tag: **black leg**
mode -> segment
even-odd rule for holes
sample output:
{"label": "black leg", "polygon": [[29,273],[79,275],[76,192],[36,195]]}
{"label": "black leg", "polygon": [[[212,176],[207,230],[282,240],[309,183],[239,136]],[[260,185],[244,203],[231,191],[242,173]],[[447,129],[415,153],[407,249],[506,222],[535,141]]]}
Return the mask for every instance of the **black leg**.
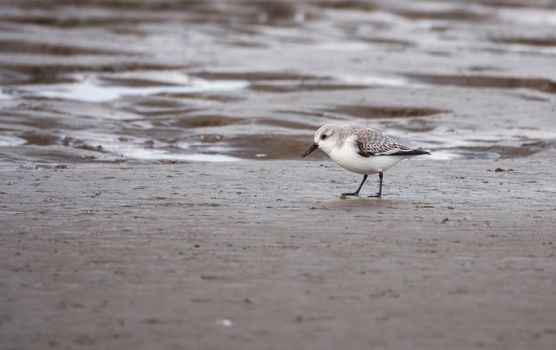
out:
{"label": "black leg", "polygon": [[381,172],[379,172],[379,192],[377,194],[369,196],[369,197],[373,197],[380,198],[382,194],[383,175],[383,173]]}
{"label": "black leg", "polygon": [[363,179],[358,188],[356,191],[357,192],[349,193],[342,193],[342,196],[359,196],[359,193],[363,185],[367,179],[368,175],[364,175]]}

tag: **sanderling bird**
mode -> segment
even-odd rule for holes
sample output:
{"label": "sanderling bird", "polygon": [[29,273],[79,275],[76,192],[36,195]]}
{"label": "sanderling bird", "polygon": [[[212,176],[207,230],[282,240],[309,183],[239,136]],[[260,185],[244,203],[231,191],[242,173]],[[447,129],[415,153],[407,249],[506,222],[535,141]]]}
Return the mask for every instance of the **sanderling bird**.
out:
{"label": "sanderling bird", "polygon": [[383,173],[404,159],[419,155],[430,154],[426,151],[403,146],[391,138],[374,129],[359,125],[340,125],[328,124],[318,129],[314,137],[314,143],[301,155],[302,159],[317,149],[321,149],[334,161],[342,167],[353,172],[363,175],[363,179],[356,191],[351,193],[342,193],[342,196],[358,196],[363,185],[369,175],[379,173],[379,193],[368,197],[382,197]]}

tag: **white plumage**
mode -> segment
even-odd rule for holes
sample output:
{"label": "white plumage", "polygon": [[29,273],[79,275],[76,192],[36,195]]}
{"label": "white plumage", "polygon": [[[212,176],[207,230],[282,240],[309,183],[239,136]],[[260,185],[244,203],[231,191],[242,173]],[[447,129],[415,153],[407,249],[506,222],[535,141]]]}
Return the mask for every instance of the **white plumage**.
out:
{"label": "white plumage", "polygon": [[332,160],[342,167],[353,172],[364,175],[363,180],[356,192],[342,194],[346,196],[358,196],[360,190],[368,175],[379,174],[380,182],[379,192],[372,197],[381,197],[383,173],[402,160],[418,155],[431,154],[428,152],[403,146],[391,138],[374,129],[358,125],[341,125],[329,124],[318,129],[314,137],[314,144],[303,153],[302,158],[319,148],[330,156]]}

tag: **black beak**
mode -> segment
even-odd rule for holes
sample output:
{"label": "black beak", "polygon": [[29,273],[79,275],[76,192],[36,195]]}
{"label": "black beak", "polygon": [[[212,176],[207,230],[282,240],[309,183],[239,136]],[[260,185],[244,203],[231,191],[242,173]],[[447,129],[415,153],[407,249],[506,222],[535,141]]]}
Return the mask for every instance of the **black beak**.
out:
{"label": "black beak", "polygon": [[301,156],[303,158],[304,158],[311,153],[317,149],[318,149],[318,145],[316,144],[314,144],[310,146]]}

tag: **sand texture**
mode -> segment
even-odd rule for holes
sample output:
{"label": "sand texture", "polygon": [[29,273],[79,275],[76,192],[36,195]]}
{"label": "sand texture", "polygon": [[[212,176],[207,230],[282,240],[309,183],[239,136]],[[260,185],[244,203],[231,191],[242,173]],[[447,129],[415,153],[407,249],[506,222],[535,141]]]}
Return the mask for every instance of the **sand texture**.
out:
{"label": "sand texture", "polygon": [[[550,153],[502,161],[478,160],[438,161],[423,159],[403,162],[385,175],[385,198],[340,199],[338,193],[356,188],[359,178],[326,161],[246,161],[222,164],[104,164],[5,170],[0,173],[1,269],[0,337],[2,349],[92,348],[113,349],[463,349],[554,349],[556,345],[556,292],[555,169]],[[374,176],[363,189],[364,194],[374,194],[376,183]]]}

